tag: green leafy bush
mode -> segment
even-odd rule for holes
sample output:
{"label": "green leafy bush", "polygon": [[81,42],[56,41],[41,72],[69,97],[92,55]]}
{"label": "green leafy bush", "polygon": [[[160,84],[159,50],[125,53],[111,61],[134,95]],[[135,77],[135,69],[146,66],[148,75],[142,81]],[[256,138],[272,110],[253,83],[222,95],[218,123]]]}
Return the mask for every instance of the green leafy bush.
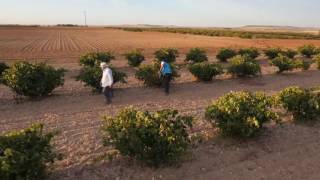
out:
{"label": "green leafy bush", "polygon": [[320,54],[319,54],[315,56],[314,55],[313,62],[314,60],[317,65],[317,67],[320,71]]}
{"label": "green leafy bush", "polygon": [[291,49],[283,50],[279,48],[272,48],[265,50],[265,52],[266,56],[270,59],[273,59],[279,56],[280,54],[288,57],[289,58],[293,59],[298,53],[296,50]]}
{"label": "green leafy bush", "polygon": [[188,128],[192,127],[193,118],[189,116],[182,116],[175,110],[162,110],[154,113],[138,111],[132,108],[126,108],[119,113],[116,117],[105,117],[103,125],[103,131],[105,132],[104,141],[105,145],[109,146],[110,145],[115,147],[122,155],[131,157],[143,161],[149,165],[158,166],[165,163],[176,163],[185,153],[190,143],[190,140],[187,131]]}
{"label": "green leafy bush", "polygon": [[186,56],[186,61],[191,61],[193,63],[198,63],[208,61],[208,58],[205,50],[201,48],[192,48],[188,53]]}
{"label": "green leafy bush", "polygon": [[270,48],[266,50],[265,49],[265,54],[269,59],[273,59],[277,57],[278,57],[279,53],[280,54],[284,52],[279,48]]}
{"label": "green leafy bush", "polygon": [[218,52],[217,56],[216,57],[222,62],[227,62],[228,59],[232,58],[237,55],[237,52],[235,50],[228,48],[221,48]]}
{"label": "green leafy bush", "polygon": [[241,56],[239,55],[230,59],[230,65],[228,68],[228,73],[229,73],[235,76],[241,76],[239,77],[248,76],[253,76],[261,73],[261,68],[259,62],[246,55],[245,56]]}
{"label": "green leafy bush", "polygon": [[304,70],[309,70],[311,66],[311,62],[305,61],[307,60],[299,59],[297,60],[295,60],[295,64],[296,68],[300,68]]}
{"label": "green leafy bush", "polygon": [[189,70],[198,80],[205,81],[212,81],[213,77],[214,77],[223,73],[223,69],[221,65],[217,64],[203,63],[195,63],[197,64],[190,65]]}
{"label": "green leafy bush", "polygon": [[254,137],[262,128],[264,123],[273,120],[277,120],[278,115],[271,110],[274,103],[274,98],[269,97],[262,93],[238,92],[231,92],[221,97],[206,109],[206,117],[214,126],[218,127],[222,134],[227,136],[247,138],[246,137]]}
{"label": "green leafy bush", "polygon": [[[160,66],[159,62],[156,62],[152,65],[144,65],[140,66],[135,75],[135,77],[139,80],[143,81],[146,86],[151,87],[160,87],[162,83],[162,80],[160,74]],[[173,72],[172,74],[172,78],[173,80],[177,77],[179,76],[175,66],[174,64],[170,64]]]}
{"label": "green leafy bush", "polygon": [[153,87],[161,86],[161,81],[159,73],[159,69],[158,66],[152,65],[142,65],[137,71],[135,75],[137,79],[138,79],[145,82],[144,83],[146,86]]}
{"label": "green leafy bush", "polygon": [[113,76],[114,84],[119,83],[127,83],[127,74],[123,72],[119,71],[112,67],[110,67],[112,71]]}
{"label": "green leafy bush", "polygon": [[155,56],[158,61],[162,61],[166,60],[168,63],[172,63],[176,61],[176,59],[178,56],[178,50],[173,48],[164,48],[160,49],[155,52]]}
{"label": "green leafy bush", "polygon": [[65,69],[56,69],[44,63],[36,63],[34,64],[26,62],[17,62],[3,73],[3,83],[17,93],[17,94],[32,97],[38,97],[45,96],[49,94],[56,88],[64,84],[64,77]]}
{"label": "green leafy bush", "polygon": [[296,50],[291,49],[287,49],[287,50],[282,52],[282,54],[288,57],[289,58],[293,59],[298,53]]}
{"label": "green leafy bush", "polygon": [[247,55],[251,58],[253,59],[257,58],[260,54],[257,48],[253,48],[254,47],[250,48],[244,48],[239,50],[239,54],[243,56]]}
{"label": "green leafy bush", "polygon": [[279,99],[284,108],[289,112],[293,114],[294,119],[297,121],[304,121],[317,120],[320,115],[320,96],[316,94],[313,94],[310,90],[301,88],[299,87],[290,87],[285,89],[279,93]]}
{"label": "green leafy bush", "polygon": [[134,50],[126,54],[125,55],[126,59],[127,58],[129,66],[133,67],[137,67],[141,65],[140,64],[145,60],[145,58],[141,51],[137,50]]}
{"label": "green leafy bush", "polygon": [[[100,92],[101,92],[102,88],[100,82],[101,84],[102,73],[103,73],[101,68],[99,66],[96,66],[92,67],[83,67],[80,72],[76,79],[85,83],[85,86],[88,86],[93,88],[93,91]],[[127,83],[126,81],[127,75],[124,73],[116,70],[115,68],[111,67],[110,67],[112,71],[113,75],[114,84],[119,83]]]}
{"label": "green leafy bush", "polygon": [[271,60],[270,63],[270,64],[279,68],[278,73],[283,73],[281,72],[293,70],[296,66],[296,65],[295,61],[283,55],[279,54],[279,56]]}
{"label": "green leafy bush", "polygon": [[303,46],[298,48],[298,50],[300,53],[306,57],[310,58],[314,55],[316,54],[316,47],[313,45],[305,45]]}
{"label": "green leafy bush", "polygon": [[2,82],[2,74],[5,70],[9,68],[9,66],[8,66],[4,63],[0,63],[0,85]]}
{"label": "green leafy bush", "polygon": [[92,53],[88,53],[80,57],[80,65],[83,66],[89,66],[91,67],[100,65],[101,61],[102,62],[110,63],[110,61],[115,59],[115,56],[110,52],[90,52]]}
{"label": "green leafy bush", "polygon": [[14,132],[1,136],[0,137],[0,174],[1,180],[24,180],[43,179],[46,174],[47,165],[54,163],[54,161],[60,159],[61,155],[54,153],[51,143],[55,133],[51,133],[45,134],[43,131],[43,125],[39,125],[34,125],[30,128],[18,132]]}

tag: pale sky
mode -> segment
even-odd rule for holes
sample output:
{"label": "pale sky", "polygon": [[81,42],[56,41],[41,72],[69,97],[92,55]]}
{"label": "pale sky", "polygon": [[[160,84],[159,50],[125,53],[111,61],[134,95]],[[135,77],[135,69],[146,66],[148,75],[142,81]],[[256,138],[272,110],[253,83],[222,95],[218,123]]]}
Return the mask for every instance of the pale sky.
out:
{"label": "pale sky", "polygon": [[89,25],[110,25],[133,24],[175,25],[186,26],[207,26],[230,27],[248,25],[283,25],[307,27],[320,27],[320,0],[0,0],[0,24],[41,24],[45,25],[50,24],[84,24],[84,18],[83,11],[87,11]]}

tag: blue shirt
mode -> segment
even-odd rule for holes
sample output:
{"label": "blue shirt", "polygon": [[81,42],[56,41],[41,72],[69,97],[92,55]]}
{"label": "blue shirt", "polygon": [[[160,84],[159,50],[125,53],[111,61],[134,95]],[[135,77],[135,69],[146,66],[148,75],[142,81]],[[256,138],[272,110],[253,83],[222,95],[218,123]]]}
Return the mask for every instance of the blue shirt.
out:
{"label": "blue shirt", "polygon": [[162,68],[161,72],[163,75],[168,74],[172,74],[172,70],[169,63],[163,61],[161,62]]}

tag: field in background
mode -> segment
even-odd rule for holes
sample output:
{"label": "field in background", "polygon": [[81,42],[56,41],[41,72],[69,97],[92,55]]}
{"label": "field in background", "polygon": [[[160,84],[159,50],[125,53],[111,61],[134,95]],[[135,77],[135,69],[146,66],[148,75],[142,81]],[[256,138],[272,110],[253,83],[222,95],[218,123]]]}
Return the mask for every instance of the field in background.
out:
{"label": "field in background", "polygon": [[303,28],[287,27],[265,26],[267,27],[253,26],[244,26],[246,27],[234,28],[200,28],[178,27],[116,27],[114,28],[127,31],[138,32],[150,31],[155,32],[167,32],[183,34],[188,34],[209,36],[216,37],[237,37],[245,39],[308,39],[319,40],[320,38],[319,30],[313,28],[307,29]]}
{"label": "field in background", "polygon": [[105,51],[109,50],[114,52],[118,58],[123,58],[121,55],[132,49],[143,49],[147,58],[152,58],[154,50],[164,47],[171,47],[178,48],[181,53],[185,54],[190,48],[197,47],[207,48],[209,56],[213,56],[216,52],[218,48],[225,47],[231,47],[236,48],[253,46],[260,48],[265,48],[274,46],[278,46],[284,48],[296,48],[301,45],[308,44],[320,45],[320,40],[308,40],[298,39],[294,40],[282,39],[243,39],[236,37],[213,37],[184,34],[180,34],[161,32],[130,32],[116,29],[102,28],[89,28],[73,27],[69,28],[61,27],[0,27],[0,60],[33,59],[44,59],[59,63],[64,63],[77,62],[79,56],[84,53],[91,51]]}

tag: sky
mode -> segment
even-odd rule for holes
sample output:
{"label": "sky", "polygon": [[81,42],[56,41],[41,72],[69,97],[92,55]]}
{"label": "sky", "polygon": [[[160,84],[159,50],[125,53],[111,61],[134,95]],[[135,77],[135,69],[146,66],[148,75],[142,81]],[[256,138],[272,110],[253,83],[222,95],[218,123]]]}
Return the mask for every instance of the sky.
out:
{"label": "sky", "polygon": [[172,25],[182,26],[227,27],[235,27],[247,25],[271,25],[288,26],[311,27],[320,27],[320,0],[0,0],[0,24],[39,24],[43,25],[64,24],[84,24],[84,11],[87,11],[87,17],[88,25],[112,25],[135,24]]}

